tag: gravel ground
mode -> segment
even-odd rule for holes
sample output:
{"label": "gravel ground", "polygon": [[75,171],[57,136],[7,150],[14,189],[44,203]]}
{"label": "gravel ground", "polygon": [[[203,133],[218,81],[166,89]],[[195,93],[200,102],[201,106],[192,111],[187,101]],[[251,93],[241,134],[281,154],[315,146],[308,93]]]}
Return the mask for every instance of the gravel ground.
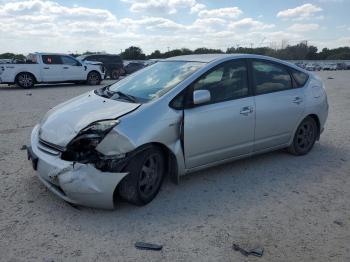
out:
{"label": "gravel ground", "polygon": [[[217,261],[350,261],[350,179],[349,175],[350,159],[350,72],[318,72],[326,83],[330,106],[330,114],[325,131],[311,153],[302,157],[294,157],[282,151],[265,154],[203,171],[181,178],[179,186],[166,181],[156,199],[146,207],[137,207],[124,203],[119,203],[116,210],[110,211],[85,208],[76,209],[54,196],[39,181],[26,158],[26,152],[20,147],[28,142],[32,128],[50,108],[72,97],[95,88],[91,86],[60,85],[56,86],[43,86],[30,90],[4,86],[0,87],[0,261]],[[264,247],[266,253],[260,258],[243,256],[231,248],[233,243],[252,246],[257,245]],[[137,240],[163,244],[165,248],[161,252],[136,250],[133,245]]]}

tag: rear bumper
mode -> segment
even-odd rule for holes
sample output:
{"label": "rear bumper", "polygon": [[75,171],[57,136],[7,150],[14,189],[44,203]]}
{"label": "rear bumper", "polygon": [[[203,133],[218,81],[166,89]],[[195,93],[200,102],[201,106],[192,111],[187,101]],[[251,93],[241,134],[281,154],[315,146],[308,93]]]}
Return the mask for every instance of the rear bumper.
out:
{"label": "rear bumper", "polygon": [[114,209],[114,192],[118,184],[128,173],[115,173],[103,172],[97,169],[91,164],[81,164],[62,160],[59,155],[55,155],[43,150],[39,147],[38,132],[39,127],[37,126],[32,130],[31,142],[31,146],[27,148],[28,158],[33,162],[33,168],[36,169],[38,177],[49,190],[62,199],[70,203],[92,207],[110,209]]}

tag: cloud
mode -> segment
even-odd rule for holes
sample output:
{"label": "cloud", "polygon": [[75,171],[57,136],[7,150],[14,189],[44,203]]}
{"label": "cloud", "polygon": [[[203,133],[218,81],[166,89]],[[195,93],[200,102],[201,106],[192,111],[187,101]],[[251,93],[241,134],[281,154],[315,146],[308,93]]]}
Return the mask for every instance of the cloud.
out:
{"label": "cloud", "polygon": [[224,18],[235,19],[239,17],[243,12],[240,8],[236,7],[226,7],[228,8],[223,8],[207,10],[203,10],[198,13],[198,16],[202,18],[211,18],[209,17]]}
{"label": "cloud", "polygon": [[198,3],[196,4],[195,5],[191,7],[191,13],[197,13],[202,10],[205,9],[206,6],[203,4]]}
{"label": "cloud", "polygon": [[[132,45],[140,46],[147,54],[158,48],[164,52],[168,47],[173,48],[187,47],[194,49],[202,46],[225,49],[233,45],[248,46],[252,43],[256,46],[263,43],[269,46],[271,42],[280,43],[282,39],[290,40],[294,43],[306,37],[302,34],[315,27],[314,24],[303,23],[291,25],[289,30],[276,29],[274,24],[264,22],[262,18],[243,17],[243,11],[237,7],[210,9],[196,0],[142,1],[134,0],[126,0],[132,9],[133,4],[159,5],[157,10],[148,10],[145,5],[134,5],[137,11],[145,8],[143,12],[130,14],[126,13],[124,18],[118,18],[108,10],[104,9],[82,7],[78,5],[69,6],[50,0],[21,0],[7,1],[0,0],[0,53],[9,51],[13,52],[26,53],[36,51],[65,52],[76,50],[80,52],[88,50],[93,51],[105,51],[115,53]],[[188,12],[186,19],[176,20],[177,16],[168,16],[169,13],[180,12],[179,10]],[[181,13],[181,18],[185,15]]]}
{"label": "cloud", "polygon": [[316,30],[320,28],[321,27],[317,24],[311,23],[313,24],[302,24],[296,23],[298,24],[294,24],[292,25],[287,29],[295,32],[304,32]]}
{"label": "cloud", "polygon": [[308,3],[309,4],[305,4],[292,9],[289,9],[278,12],[277,16],[278,18],[291,19],[295,19],[300,20],[309,18],[314,16],[314,14],[322,11],[323,9],[315,5]]}
{"label": "cloud", "polygon": [[255,20],[251,18],[245,18],[238,21],[232,22],[229,24],[229,28],[232,29],[244,29],[257,30],[270,29],[275,27],[275,25],[273,24],[266,24],[262,22]]}
{"label": "cloud", "polygon": [[145,13],[154,15],[154,14],[158,15],[163,14],[173,14],[177,13],[178,9],[183,8],[189,8],[192,13],[197,12],[205,7],[205,5],[199,3],[195,0],[121,0],[124,2],[131,4],[130,9],[131,12],[140,13]]}

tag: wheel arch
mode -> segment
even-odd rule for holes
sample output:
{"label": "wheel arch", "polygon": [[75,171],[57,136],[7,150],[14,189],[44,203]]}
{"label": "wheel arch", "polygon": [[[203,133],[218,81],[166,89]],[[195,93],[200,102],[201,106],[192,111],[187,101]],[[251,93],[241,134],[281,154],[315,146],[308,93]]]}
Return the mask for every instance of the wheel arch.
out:
{"label": "wheel arch", "polygon": [[95,69],[91,69],[87,74],[87,78],[89,74],[93,72],[94,72],[98,73],[102,81],[102,75],[99,71]]}
{"label": "wheel arch", "polygon": [[141,153],[143,151],[151,147],[155,147],[160,149],[163,153],[165,157],[166,172],[166,176],[170,176],[171,180],[176,183],[178,183],[178,166],[175,154],[164,144],[159,142],[151,142],[142,145],[138,147],[134,150],[135,154]]}
{"label": "wheel arch", "polygon": [[[165,158],[165,162],[166,172],[164,177],[169,176],[172,181],[177,184],[179,179],[178,174],[178,165],[177,163],[175,154],[165,145],[159,142],[149,142],[151,143],[144,144],[136,148],[136,149],[131,152],[132,153],[130,158],[128,161],[133,157],[137,155],[150,148],[157,148],[161,150],[164,154]],[[120,184],[122,180],[121,180],[116,187],[113,194],[113,197],[114,207],[119,199],[119,195],[118,192]],[[124,172],[128,172],[126,169],[127,164],[126,163],[122,170]],[[126,175],[125,177],[122,179],[125,179]]]}
{"label": "wheel arch", "polygon": [[33,76],[35,83],[38,83],[38,81],[35,75],[36,74],[31,73],[33,72],[25,71],[20,71],[22,72],[18,72],[15,77],[15,82],[17,82],[17,79],[20,74],[25,74],[23,73],[30,74],[32,76]]}
{"label": "wheel arch", "polygon": [[321,129],[319,117],[315,114],[310,114],[306,116],[302,121],[306,118],[309,117],[310,117],[315,120],[317,127],[317,140],[321,139],[320,138]]}

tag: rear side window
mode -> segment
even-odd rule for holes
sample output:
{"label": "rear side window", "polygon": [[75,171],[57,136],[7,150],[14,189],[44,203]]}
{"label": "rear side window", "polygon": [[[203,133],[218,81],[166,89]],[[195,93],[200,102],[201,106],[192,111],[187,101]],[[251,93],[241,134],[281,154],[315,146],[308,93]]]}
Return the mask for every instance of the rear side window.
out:
{"label": "rear side window", "polygon": [[266,61],[253,61],[252,63],[254,83],[255,83],[255,90],[256,94],[260,94],[281,91],[293,88],[291,77],[289,73],[286,68],[282,65],[277,64]]}
{"label": "rear side window", "polygon": [[307,74],[297,70],[293,69],[291,69],[291,72],[296,82],[297,86],[297,87],[301,87],[305,85],[308,79],[308,75]]}
{"label": "rear side window", "polygon": [[61,59],[59,55],[43,55],[42,58],[44,64],[62,64],[62,63]]}

